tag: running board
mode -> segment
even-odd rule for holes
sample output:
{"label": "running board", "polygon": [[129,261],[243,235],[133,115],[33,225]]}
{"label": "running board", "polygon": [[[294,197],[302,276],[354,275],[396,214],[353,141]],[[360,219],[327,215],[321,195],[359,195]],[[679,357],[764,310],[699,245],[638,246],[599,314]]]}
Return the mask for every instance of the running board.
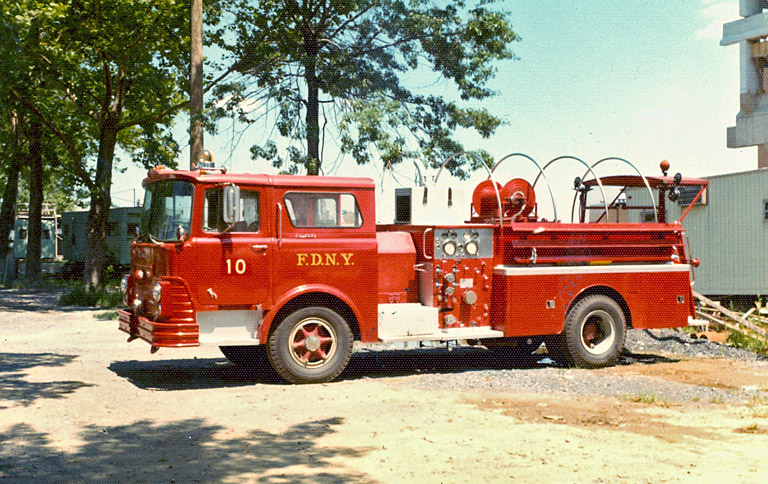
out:
{"label": "running board", "polygon": [[474,339],[499,338],[505,336],[502,331],[493,330],[489,327],[470,327],[448,328],[441,329],[435,332],[410,335],[380,337],[379,340],[384,343],[408,341],[444,341]]}

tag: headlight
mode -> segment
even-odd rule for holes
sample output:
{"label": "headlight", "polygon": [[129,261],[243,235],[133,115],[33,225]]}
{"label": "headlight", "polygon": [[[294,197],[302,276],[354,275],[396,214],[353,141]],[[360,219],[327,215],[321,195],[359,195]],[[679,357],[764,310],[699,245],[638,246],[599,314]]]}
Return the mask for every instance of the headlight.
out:
{"label": "headlight", "polygon": [[478,246],[476,241],[469,241],[465,246],[465,250],[468,254],[473,256],[477,254],[478,252]]}
{"label": "headlight", "polygon": [[127,289],[128,283],[128,277],[126,274],[122,279],[120,286],[122,294],[123,293],[125,293]]}
{"label": "headlight", "polygon": [[159,303],[161,299],[161,284],[158,282],[156,282],[153,287],[152,296],[154,300],[154,301]]}
{"label": "headlight", "polygon": [[455,254],[456,250],[456,244],[451,241],[447,241],[443,246],[443,250],[446,255],[451,256]]}

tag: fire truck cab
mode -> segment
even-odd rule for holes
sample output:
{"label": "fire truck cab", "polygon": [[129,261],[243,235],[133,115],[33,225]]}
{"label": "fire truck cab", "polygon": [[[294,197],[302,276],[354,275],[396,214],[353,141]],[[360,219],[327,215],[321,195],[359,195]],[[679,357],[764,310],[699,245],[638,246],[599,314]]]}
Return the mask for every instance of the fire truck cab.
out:
{"label": "fire truck cab", "polygon": [[[514,179],[504,185],[487,180],[473,191],[471,211],[454,189],[418,187],[398,192],[393,223],[376,225],[374,181],[364,178],[231,174],[215,169],[183,171],[152,169],[143,183],[146,191],[141,227],[131,249],[131,272],[123,279],[125,309],[120,311],[119,329],[150,344],[152,349],[216,344],[233,362],[242,362],[262,350],[277,373],[291,383],[309,383],[333,380],[346,368],[354,342],[453,341],[480,342],[495,350],[521,349],[529,352],[545,340],[551,357],[585,368],[611,365],[621,352],[627,328],[684,327],[695,314],[689,273],[698,262],[688,256],[682,225],[663,221],[645,224],[567,223],[539,218],[533,188],[526,180]],[[681,183],[705,185],[707,181],[656,176],[654,188],[663,197]],[[443,218],[454,211],[467,216],[457,224]],[[576,187],[585,193],[598,182],[593,180]],[[639,184],[640,177],[620,181]]]}

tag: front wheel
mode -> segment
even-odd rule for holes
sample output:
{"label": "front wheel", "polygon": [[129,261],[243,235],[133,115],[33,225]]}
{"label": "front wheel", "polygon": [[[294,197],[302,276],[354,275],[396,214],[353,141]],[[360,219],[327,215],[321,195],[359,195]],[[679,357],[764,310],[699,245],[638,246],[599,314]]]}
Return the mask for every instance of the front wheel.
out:
{"label": "front wheel", "polygon": [[267,341],[267,354],[274,369],[282,378],[292,383],[320,383],[333,380],[345,369],[351,356],[353,343],[353,335],[346,321],[336,311],[323,307],[308,307],[293,312],[281,321]]}
{"label": "front wheel", "polygon": [[620,306],[610,297],[603,295],[592,295],[584,298],[571,308],[566,317],[563,331],[555,345],[553,355],[562,357],[568,363],[578,367],[589,368],[598,368],[612,365],[618,358],[623,348],[626,334],[626,322],[624,314]]}

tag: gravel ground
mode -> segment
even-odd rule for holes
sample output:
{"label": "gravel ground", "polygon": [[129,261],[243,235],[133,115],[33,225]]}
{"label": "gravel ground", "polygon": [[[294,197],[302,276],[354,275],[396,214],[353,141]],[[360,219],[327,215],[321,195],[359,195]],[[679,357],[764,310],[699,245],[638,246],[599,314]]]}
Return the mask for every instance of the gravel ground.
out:
{"label": "gravel ground", "polygon": [[[351,363],[349,373],[376,374],[376,369],[390,376],[399,370],[408,375],[408,384],[426,390],[473,393],[490,392],[548,393],[555,395],[582,396],[606,396],[622,398],[636,398],[646,396],[673,404],[680,403],[711,402],[715,403],[747,401],[766,389],[754,387],[721,388],[682,383],[645,375],[621,373],[614,375],[606,375],[613,369],[593,370],[560,367],[548,359],[521,361],[500,360],[497,356],[481,347],[417,348],[405,351],[382,347],[367,347],[358,350]],[[625,350],[616,366],[656,365],[692,359],[701,361],[701,365],[707,365],[707,359],[724,359],[742,362],[759,367],[768,367],[768,359],[751,352],[701,339],[692,339],[688,333],[672,329],[658,330],[630,330],[627,335]],[[413,352],[422,353],[414,359]],[[413,376],[413,372],[425,374]]]}
{"label": "gravel ground", "polygon": [[752,352],[735,348],[726,344],[715,343],[704,339],[692,339],[688,333],[674,329],[664,329],[660,330],[628,330],[625,346],[625,357],[630,358],[634,354],[641,354],[646,352],[666,354],[686,358],[725,358],[743,361],[768,363],[768,359]]}

